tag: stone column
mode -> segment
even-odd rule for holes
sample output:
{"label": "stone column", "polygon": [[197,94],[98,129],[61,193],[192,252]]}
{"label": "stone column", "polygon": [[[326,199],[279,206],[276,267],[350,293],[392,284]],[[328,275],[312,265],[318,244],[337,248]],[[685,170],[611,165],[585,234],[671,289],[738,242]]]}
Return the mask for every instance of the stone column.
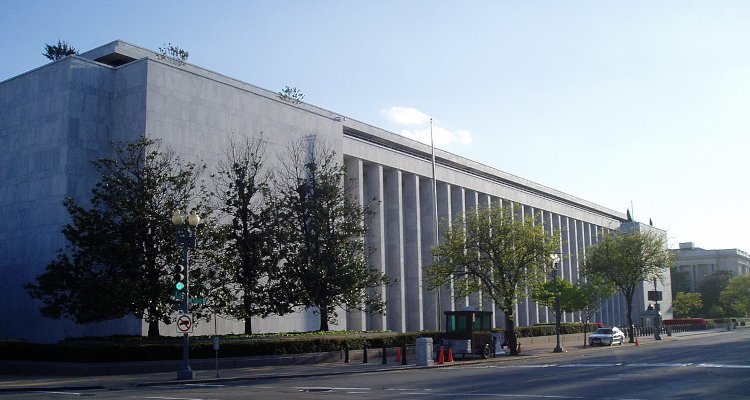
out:
{"label": "stone column", "polygon": [[[385,266],[385,226],[384,219],[385,213],[383,201],[384,197],[383,186],[383,166],[376,164],[368,164],[366,167],[365,185],[366,199],[370,200],[370,207],[372,214],[368,216],[368,233],[367,240],[368,246],[372,249],[369,256],[369,263],[370,267],[382,273],[386,273]],[[368,330],[384,330],[386,327],[386,317],[382,314],[373,314],[368,316]],[[387,300],[385,287],[372,288],[374,293]]]}
{"label": "stone column", "polygon": [[[464,198],[465,200],[465,213],[467,220],[470,214],[476,214],[478,212],[477,207],[479,203],[479,196],[478,192],[471,190],[466,189]],[[480,292],[470,293],[467,299],[469,308],[479,310],[482,306],[482,296]]]}
{"label": "stone column", "polygon": [[[569,252],[567,250],[568,242],[566,234],[567,234],[567,230],[564,225],[565,219],[559,214],[554,214],[552,217],[552,229],[560,234],[560,247],[558,251],[560,252],[560,262],[557,267],[559,277],[563,278],[565,275],[565,265],[568,261],[568,256]],[[549,310],[551,320],[555,321],[555,314],[554,310]]]}
{"label": "stone column", "polygon": [[[553,215],[550,211],[542,211],[542,218],[544,226],[544,230],[546,234],[550,236],[554,235],[553,225],[552,221]],[[547,307],[543,307],[540,316],[540,320],[545,323],[554,323],[554,311]],[[551,279],[551,269],[554,265],[550,265],[549,268],[545,269],[545,275],[547,280]]]}
{"label": "stone column", "polygon": [[[440,222],[438,226],[439,234],[439,238],[443,238],[445,229],[449,229],[449,225],[452,218],[451,194],[452,188],[449,184],[439,182],[437,186],[438,208],[438,215]],[[453,311],[453,283],[452,281],[447,284],[442,286],[439,291],[439,308],[438,313],[441,320],[441,328],[444,323],[443,311]]]}
{"label": "stone column", "polygon": [[[541,322],[540,314],[544,312],[537,303],[535,303],[531,297],[532,293],[532,288],[527,287],[527,302],[529,309],[529,325],[533,325]],[[536,226],[543,226],[544,221],[543,220],[542,211],[537,208],[530,207],[529,210],[530,212],[528,216],[529,218],[533,218],[534,224]]]}
{"label": "stone column", "polygon": [[[421,258],[423,267],[423,271],[433,263],[432,247],[436,244],[437,237],[435,216],[435,198],[432,185],[432,180],[427,178],[421,178],[419,182],[419,207],[421,234]],[[423,316],[424,320],[424,329],[439,331],[440,329],[440,323],[441,319],[437,305],[438,290],[428,290],[428,286],[423,280],[422,289],[422,297],[424,312]]]}
{"label": "stone column", "polygon": [[[495,323],[495,327],[505,327],[505,313],[497,308],[497,304],[495,304],[495,314],[494,319]],[[496,207],[501,207],[505,213],[506,207],[507,200],[505,200],[498,197],[492,196],[490,199],[491,204]]]}
{"label": "stone column", "polygon": [[[519,326],[526,326],[530,325],[530,308],[531,302],[529,296],[529,287],[518,287],[519,298],[518,303],[518,316],[517,320]],[[531,206],[521,205],[519,211],[518,218],[522,221],[526,221],[528,217],[533,219],[533,215],[531,211]]]}
{"label": "stone column", "polygon": [[[452,220],[461,216],[465,216],[466,211],[465,194],[465,188],[458,186],[451,186],[451,206]],[[462,310],[467,308],[469,304],[468,301],[468,296],[462,296],[458,297],[455,293],[455,288],[458,283],[454,282],[454,310]]]}
{"label": "stone column", "polygon": [[405,291],[403,217],[402,174],[400,170],[388,169],[385,173],[384,181],[385,187],[385,223],[386,253],[386,273],[392,281],[387,290],[387,310],[386,314],[387,324],[387,329],[396,332],[402,332],[406,331],[405,317]]}
{"label": "stone column", "polygon": [[403,236],[404,269],[406,297],[405,304],[406,332],[424,330],[424,315],[422,289],[422,249],[420,189],[420,180],[418,175],[408,174],[402,177],[403,183],[403,219],[404,223]]}
{"label": "stone column", "polygon": [[[579,263],[580,238],[580,221],[570,218],[569,222],[570,254],[570,261],[568,268],[566,280],[572,283],[577,283]],[[570,313],[566,313],[566,322],[575,322],[574,314],[569,312]]]}
{"label": "stone column", "polygon": [[[481,299],[481,307],[483,311],[489,311],[493,312],[493,315],[491,325],[493,328],[496,327],[495,322],[495,316],[496,312],[494,303],[490,296],[482,294]],[[478,193],[478,207],[486,209],[491,206],[491,196],[483,193]]]}
{"label": "stone column", "polygon": [[[348,192],[351,197],[352,201],[361,206],[364,206],[363,202],[364,194],[363,163],[361,159],[345,158],[346,184],[349,188]],[[359,310],[353,310],[346,313],[346,330],[360,331],[365,330],[366,324],[366,314]]]}

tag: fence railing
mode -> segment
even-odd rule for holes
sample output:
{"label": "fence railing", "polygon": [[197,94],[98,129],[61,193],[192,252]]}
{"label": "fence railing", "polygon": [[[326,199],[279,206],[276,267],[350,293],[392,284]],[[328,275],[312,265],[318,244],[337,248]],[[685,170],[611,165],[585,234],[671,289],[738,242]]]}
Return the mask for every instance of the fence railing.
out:
{"label": "fence railing", "polygon": [[[660,334],[670,335],[673,333],[688,332],[708,329],[708,327],[704,325],[690,324],[686,324],[668,325],[660,324]],[[654,336],[656,328],[653,326],[633,326],[634,333],[633,337]]]}

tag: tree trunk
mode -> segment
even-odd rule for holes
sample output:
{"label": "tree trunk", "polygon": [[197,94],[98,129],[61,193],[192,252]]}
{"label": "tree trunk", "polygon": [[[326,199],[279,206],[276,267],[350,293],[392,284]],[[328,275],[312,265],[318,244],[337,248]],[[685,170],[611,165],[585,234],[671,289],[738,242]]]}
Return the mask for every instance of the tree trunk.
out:
{"label": "tree trunk", "polygon": [[506,340],[510,349],[510,355],[518,355],[517,346],[517,340],[515,331],[513,315],[511,313],[505,312],[505,330]]}
{"label": "tree trunk", "polygon": [[635,343],[634,334],[634,329],[632,315],[632,299],[633,295],[632,294],[628,296],[626,294],[627,310],[627,314],[629,337],[629,343]]}
{"label": "tree trunk", "polygon": [[244,321],[244,333],[249,335],[252,334],[252,308],[251,301],[247,294],[253,289],[246,287],[244,289],[246,294],[243,298],[243,304],[246,317]]}
{"label": "tree trunk", "polygon": [[148,332],[147,337],[151,338],[155,338],[160,336],[159,329],[159,321],[150,321],[152,322],[148,322]]}
{"label": "tree trunk", "polygon": [[319,308],[320,320],[320,331],[327,331],[329,330],[328,321],[328,312],[326,308],[325,307],[321,307]]}
{"label": "tree trunk", "polygon": [[588,324],[588,320],[584,320],[586,321],[583,321],[583,329],[584,333],[583,338],[583,346],[585,349],[587,342],[587,337],[586,339]]}
{"label": "tree trunk", "polygon": [[252,334],[252,321],[250,316],[249,316],[245,318],[244,323],[244,333],[248,335]]}

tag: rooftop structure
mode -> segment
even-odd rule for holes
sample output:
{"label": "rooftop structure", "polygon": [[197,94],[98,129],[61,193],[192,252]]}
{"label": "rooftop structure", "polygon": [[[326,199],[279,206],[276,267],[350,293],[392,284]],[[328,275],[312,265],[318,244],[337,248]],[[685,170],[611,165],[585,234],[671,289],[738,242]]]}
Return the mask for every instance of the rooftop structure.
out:
{"label": "rooftop structure", "polygon": [[699,284],[704,278],[720,270],[729,271],[735,276],[750,274],[750,254],[740,249],[714,249],[710,250],[699,248],[692,242],[679,243],[679,248],[671,250],[675,256],[675,265],[678,272],[687,273],[689,278],[690,291],[696,291]]}

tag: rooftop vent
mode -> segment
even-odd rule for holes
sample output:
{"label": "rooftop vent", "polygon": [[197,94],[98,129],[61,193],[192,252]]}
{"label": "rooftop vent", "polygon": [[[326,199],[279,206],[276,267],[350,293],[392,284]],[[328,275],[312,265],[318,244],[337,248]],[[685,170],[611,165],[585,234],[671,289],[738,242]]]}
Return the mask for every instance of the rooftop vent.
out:
{"label": "rooftop vent", "polygon": [[111,53],[101,57],[97,58],[95,61],[106,64],[111,66],[116,67],[126,64],[135,60],[136,59],[122,54],[115,53]]}

